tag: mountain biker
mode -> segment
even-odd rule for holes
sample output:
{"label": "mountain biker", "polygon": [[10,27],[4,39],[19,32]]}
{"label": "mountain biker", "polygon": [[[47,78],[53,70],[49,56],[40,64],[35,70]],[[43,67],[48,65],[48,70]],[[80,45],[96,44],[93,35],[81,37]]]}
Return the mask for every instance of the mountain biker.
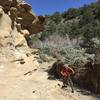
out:
{"label": "mountain biker", "polygon": [[63,78],[63,84],[62,88],[66,87],[69,82],[69,84],[72,90],[72,93],[74,93],[73,85],[72,78],[72,76],[76,73],[74,71],[69,65],[65,66],[64,63],[60,62],[62,63],[59,63],[58,67],[59,65],[58,70],[59,75],[60,73],[59,77],[60,75],[62,80]]}

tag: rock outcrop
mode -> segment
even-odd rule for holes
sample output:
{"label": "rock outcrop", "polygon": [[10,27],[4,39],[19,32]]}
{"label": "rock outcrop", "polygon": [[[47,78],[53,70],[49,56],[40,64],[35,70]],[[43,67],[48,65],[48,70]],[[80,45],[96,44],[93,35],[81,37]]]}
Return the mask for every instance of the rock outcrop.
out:
{"label": "rock outcrop", "polygon": [[[21,47],[25,49],[25,48],[29,49],[27,45],[27,42],[24,36],[25,35],[22,35],[19,31],[18,33],[16,26],[12,31],[11,24],[12,22],[10,18],[7,14],[3,12],[3,10],[1,10],[2,12],[2,17],[0,19],[0,58],[4,57],[7,58],[12,57],[16,57],[16,53],[18,52],[21,54],[20,57],[22,55],[21,52],[20,53],[18,49],[20,47],[21,49]],[[24,49],[23,53],[25,51]]]}
{"label": "rock outcrop", "polygon": [[43,30],[43,27],[44,17],[40,16],[39,17],[35,15],[32,11],[32,7],[28,4],[22,0],[0,0],[0,57],[1,59],[4,55],[5,58],[14,57],[19,59],[20,58],[23,56],[26,56],[27,53],[30,53],[30,49],[27,44],[26,38],[31,34],[35,34]]}
{"label": "rock outcrop", "polygon": [[3,8],[4,12],[8,14],[10,17],[12,21],[12,28],[14,28],[14,25],[19,24],[21,25],[19,26],[23,29],[27,29],[30,33],[31,34],[37,33],[43,30],[44,29],[43,27],[43,23],[45,19],[43,16],[39,16],[39,17],[35,15],[32,11],[32,7],[30,5],[23,1],[19,0],[4,0],[2,1],[0,0],[0,4]]}

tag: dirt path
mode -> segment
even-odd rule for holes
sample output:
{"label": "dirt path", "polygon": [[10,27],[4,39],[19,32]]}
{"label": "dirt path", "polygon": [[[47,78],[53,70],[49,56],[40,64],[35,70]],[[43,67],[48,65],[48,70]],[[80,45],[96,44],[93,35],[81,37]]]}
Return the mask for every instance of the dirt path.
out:
{"label": "dirt path", "polygon": [[9,62],[8,60],[0,59],[0,100],[100,100],[93,96],[89,95],[84,95],[79,92],[71,93],[70,89],[69,88],[66,90],[61,90],[59,85],[58,84],[62,85],[62,83],[57,80],[48,80],[48,75],[46,71],[44,71],[48,69],[49,64],[51,65],[53,63],[43,63],[39,65],[38,63],[33,56],[28,57],[24,58],[25,63],[21,65],[19,61],[13,62],[12,63],[9,58]]}

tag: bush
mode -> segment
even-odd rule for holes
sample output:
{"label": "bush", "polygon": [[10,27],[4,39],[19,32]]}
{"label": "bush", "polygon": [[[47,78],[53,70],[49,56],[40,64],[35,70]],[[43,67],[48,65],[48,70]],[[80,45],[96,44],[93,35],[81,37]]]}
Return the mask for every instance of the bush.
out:
{"label": "bush", "polygon": [[63,37],[59,35],[58,36],[55,32],[55,34],[44,40],[46,41],[43,41],[43,44],[47,46],[45,47],[47,47],[49,51],[48,54],[54,55],[60,52],[63,48],[68,48],[66,47],[71,46],[70,41],[67,37]]}
{"label": "bush", "polygon": [[55,12],[51,17],[51,21],[52,20],[57,24],[59,24],[61,22],[62,18],[61,14],[59,12]]}
{"label": "bush", "polygon": [[66,48],[60,51],[60,54],[65,58],[65,62],[70,64],[73,65],[76,61],[80,59],[84,61],[85,58],[86,60],[89,56],[91,58],[92,55],[90,55],[86,53],[85,54],[85,50],[77,49],[76,49],[72,47],[73,48]]}
{"label": "bush", "polygon": [[67,20],[70,19],[74,18],[80,15],[80,10],[75,8],[71,8],[69,9],[67,10],[69,11],[65,11],[62,15],[64,19],[65,17]]}
{"label": "bush", "polygon": [[[55,34],[50,36],[46,39],[42,41],[38,40],[39,41],[33,41],[33,43],[31,47],[36,48],[40,49],[39,50],[39,54],[47,54],[57,58],[61,57],[60,58],[64,60],[66,61],[64,62],[71,64],[75,64],[73,63],[77,60],[75,59],[82,58],[86,58],[90,56],[84,52],[86,51],[80,49],[76,49],[70,40],[69,37],[64,37],[59,35],[55,33]],[[35,38],[34,40],[36,40]]]}

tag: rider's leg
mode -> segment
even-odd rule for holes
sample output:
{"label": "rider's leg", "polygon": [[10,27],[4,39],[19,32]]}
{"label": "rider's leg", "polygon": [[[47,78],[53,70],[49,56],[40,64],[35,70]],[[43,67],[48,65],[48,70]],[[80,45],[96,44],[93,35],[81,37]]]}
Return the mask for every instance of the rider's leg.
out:
{"label": "rider's leg", "polygon": [[72,90],[72,93],[74,93],[73,83],[71,77],[69,75],[68,80],[68,82]]}
{"label": "rider's leg", "polygon": [[62,88],[67,87],[68,82],[66,77],[63,77],[63,84]]}

